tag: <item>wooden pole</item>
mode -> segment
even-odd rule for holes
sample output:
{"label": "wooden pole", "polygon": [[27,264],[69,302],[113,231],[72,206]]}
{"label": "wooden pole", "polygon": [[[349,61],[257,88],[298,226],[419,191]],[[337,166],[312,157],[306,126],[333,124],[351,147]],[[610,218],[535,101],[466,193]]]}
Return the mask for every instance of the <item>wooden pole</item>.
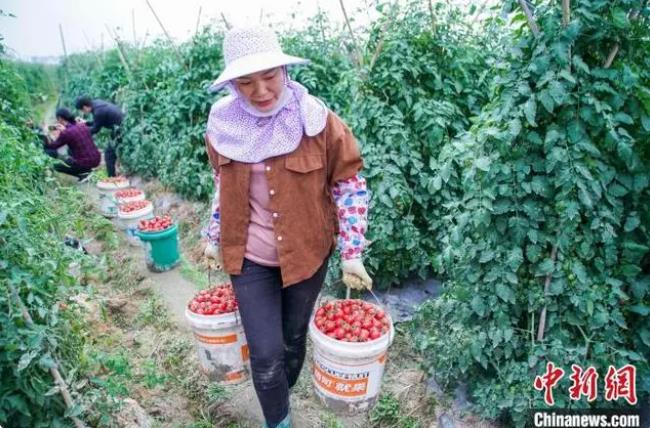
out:
{"label": "wooden pole", "polygon": [[387,16],[386,21],[384,25],[381,30],[381,37],[377,45],[376,49],[370,62],[369,69],[372,69],[382,50],[385,40],[385,38],[388,33],[390,28],[393,24],[394,20],[392,16]]}
{"label": "wooden pole", "polygon": [[540,32],[539,28],[528,5],[527,0],[518,0],[518,1],[524,12],[526,16],[528,23],[528,24],[531,29],[531,30],[536,37],[539,36]]}
{"label": "wooden pole", "polygon": [[135,19],[135,10],[133,9],[131,11],[132,25],[133,41],[135,47],[137,44],[136,30]]}
{"label": "wooden pole", "polygon": [[68,76],[67,76],[69,71],[68,62],[67,48],[66,47],[64,36],[62,25],[63,24],[59,23],[59,28],[60,38],[62,46],[64,57],[63,63],[64,73],[64,90],[67,90],[68,86]]}
{"label": "wooden pole", "polygon": [[[555,269],[555,262],[557,254],[557,246],[554,246],[551,253],[551,259],[553,263],[553,268],[551,272],[547,275],[545,279],[544,290],[544,296],[547,297],[552,278],[553,272]],[[547,312],[547,305],[545,305],[542,310],[540,317],[538,328],[537,337],[537,341],[543,341],[545,332],[545,328]]]}
{"label": "wooden pole", "polygon": [[[563,28],[567,27],[570,21],[570,0],[562,0],[562,22]],[[572,49],[570,45],[568,48],[568,68],[570,73],[571,67]]]}
{"label": "wooden pole", "polygon": [[220,14],[225,26],[227,30],[230,30],[232,27],[228,21],[222,11]]}
{"label": "wooden pole", "polygon": [[347,13],[345,8],[343,0],[339,0],[339,3],[344,16],[347,27],[350,33],[353,46],[356,53],[357,59],[357,66],[361,66],[362,62],[362,56],[356,38],[352,29],[350,21]]}
{"label": "wooden pole", "polygon": [[432,32],[435,32],[436,26],[436,21],[433,9],[433,5],[431,0],[428,0],[428,5],[430,16],[431,22]]}
{"label": "wooden pole", "polygon": [[201,16],[202,10],[202,6],[200,6],[198,12],[197,19],[195,27],[195,35],[198,34],[200,23]]}
{"label": "wooden pole", "polygon": [[562,0],[562,24],[565,29],[568,25],[570,20],[570,0]]}
{"label": "wooden pole", "polygon": [[[90,51],[94,51],[95,49],[94,45],[91,43],[85,31],[86,30],[82,30],[83,35],[86,41],[87,46]],[[103,63],[101,55],[92,55],[95,56],[95,57],[97,64],[100,69],[103,67]]]}
{"label": "wooden pole", "polygon": [[62,25],[63,24],[59,24],[59,28],[60,38],[63,50],[64,56],[64,57],[67,61],[67,51],[64,36]]}
{"label": "wooden pole", "polygon": [[[603,68],[608,68],[612,65],[614,60],[620,49],[620,44],[616,43],[611,50],[606,60],[603,65]],[[636,20],[641,12],[639,10],[635,10],[630,16],[630,20]]]}
{"label": "wooden pole", "polygon": [[105,26],[108,33],[114,40],[116,44],[117,48],[118,55],[123,66],[130,81],[133,81],[133,75],[131,69],[127,60],[125,52],[123,50],[119,37],[116,33],[113,33],[106,23]]}
{"label": "wooden pole", "polygon": [[608,56],[604,64],[603,63],[603,68],[610,68],[620,48],[620,46],[617,42],[613,47]]}
{"label": "wooden pole", "polygon": [[158,16],[154,9],[149,0],[146,0],[146,2],[151,11],[164,33],[171,44],[174,51],[178,59],[187,71],[187,64],[183,60],[182,56],[178,50],[178,48],[171,37],[166,28]]}
{"label": "wooden pole", "polygon": [[[74,402],[70,394],[66,383],[58,370],[59,364],[55,356],[51,355],[54,362],[54,366],[50,368],[50,372],[68,409],[72,409],[74,406]],[[20,309],[23,318],[26,324],[30,328],[34,328],[34,323],[28,311],[14,286],[10,283],[11,293],[13,297]],[[80,419],[75,416],[70,416],[76,428],[88,428]]]}

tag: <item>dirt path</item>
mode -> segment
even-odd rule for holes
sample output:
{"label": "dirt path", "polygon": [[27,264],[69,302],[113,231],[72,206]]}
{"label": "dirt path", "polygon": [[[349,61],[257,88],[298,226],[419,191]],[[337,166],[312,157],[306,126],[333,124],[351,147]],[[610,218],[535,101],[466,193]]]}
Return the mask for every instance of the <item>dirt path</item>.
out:
{"label": "dirt path", "polygon": [[[382,386],[382,397],[388,397],[383,409],[371,415],[363,414],[351,417],[333,414],[318,401],[313,391],[311,376],[312,351],[309,340],[305,365],[291,395],[291,405],[294,428],[348,428],[379,427],[394,428],[405,426],[424,428],[439,426],[435,423],[443,410],[433,403],[425,391],[426,378],[420,367],[420,359],[410,342],[408,331],[398,324],[395,342],[391,347]],[[157,183],[145,183],[136,178],[131,184],[144,190],[156,208],[156,213],[169,213],[181,223],[185,236],[181,246],[183,255],[182,263],[174,269],[163,273],[152,273],[145,268],[143,248],[134,246],[128,246],[120,250],[139,262],[138,274],[146,279],[154,292],[166,306],[175,330],[190,343],[194,340],[184,317],[185,305],[202,286],[228,280],[224,273],[211,272],[209,280],[204,270],[195,263],[199,258],[200,246],[195,242],[206,207],[200,204],[188,202],[165,190]],[[209,403],[208,412],[214,422],[224,415],[237,424],[228,424],[229,427],[261,427],[264,420],[250,379],[240,384],[222,388],[221,397]],[[94,185],[89,183],[79,186],[98,207],[99,195]],[[456,426],[487,426],[473,421],[466,425],[457,423]],[[119,230],[118,221],[114,220],[115,228]],[[192,400],[188,396],[178,400]]]}
{"label": "dirt path", "polygon": [[[146,278],[150,279],[156,292],[164,301],[177,328],[185,332],[188,338],[192,336],[184,316],[186,304],[201,287],[183,276],[181,265],[167,272],[157,273],[151,272],[145,268],[144,253],[140,246],[130,246],[124,249],[125,253],[137,260],[141,261],[140,266],[144,267],[138,272]],[[229,399],[222,405],[222,409],[244,424],[251,426],[261,426],[264,422],[261,409],[258,403],[251,381],[249,380],[241,384],[228,387]],[[306,419],[300,409],[306,407],[302,400],[292,396],[294,427],[299,428],[312,428],[319,425],[318,421]],[[82,187],[84,191],[95,204],[99,207],[99,194],[91,184]],[[210,279],[213,283],[227,280],[227,275],[217,272],[211,272]],[[306,364],[300,379],[304,385],[309,376],[308,365]],[[114,218],[115,227],[119,229],[118,221]],[[347,424],[344,426],[362,426],[354,424]],[[151,198],[155,204],[155,198]],[[190,263],[184,260],[184,264]]]}

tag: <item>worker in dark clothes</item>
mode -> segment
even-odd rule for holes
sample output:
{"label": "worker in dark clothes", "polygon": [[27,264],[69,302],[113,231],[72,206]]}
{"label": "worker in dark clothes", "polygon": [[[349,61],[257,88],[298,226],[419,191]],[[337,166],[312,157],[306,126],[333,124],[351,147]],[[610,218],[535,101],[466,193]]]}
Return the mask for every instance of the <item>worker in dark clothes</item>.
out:
{"label": "worker in dark clothes", "polygon": [[68,157],[61,163],[54,164],[54,170],[70,175],[74,176],[81,180],[88,176],[91,171],[100,164],[101,159],[101,155],[94,142],[90,130],[85,124],[76,122],[75,118],[69,110],[65,108],[59,108],[56,112],[56,118],[58,122],[57,129],[51,131],[51,136],[53,140],[47,144],[47,149],[51,149],[56,150],[63,146],[68,146]]}
{"label": "worker in dark clothes", "polygon": [[93,100],[87,96],[81,96],[76,101],[76,108],[85,113],[92,113],[93,120],[85,124],[90,127],[90,131],[93,135],[99,132],[103,128],[109,129],[111,133],[111,140],[104,152],[107,173],[110,178],[116,175],[115,166],[117,158],[116,151],[121,141],[121,126],[123,121],[124,115],[119,107],[111,103],[98,99]]}

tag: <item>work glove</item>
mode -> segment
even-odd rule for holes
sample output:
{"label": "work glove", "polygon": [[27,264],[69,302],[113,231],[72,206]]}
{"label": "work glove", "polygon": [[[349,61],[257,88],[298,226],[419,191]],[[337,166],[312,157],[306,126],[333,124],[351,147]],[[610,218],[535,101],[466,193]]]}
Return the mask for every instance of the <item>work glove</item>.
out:
{"label": "work glove", "polygon": [[342,274],[342,282],[348,287],[359,290],[366,289],[372,289],[372,280],[368,274],[364,266],[361,258],[354,258],[356,259],[342,260],[341,264]]}
{"label": "work glove", "polygon": [[221,252],[218,246],[211,243],[208,243],[205,248],[203,253],[205,258],[207,259],[207,263],[209,267],[218,271],[223,270],[223,261]]}

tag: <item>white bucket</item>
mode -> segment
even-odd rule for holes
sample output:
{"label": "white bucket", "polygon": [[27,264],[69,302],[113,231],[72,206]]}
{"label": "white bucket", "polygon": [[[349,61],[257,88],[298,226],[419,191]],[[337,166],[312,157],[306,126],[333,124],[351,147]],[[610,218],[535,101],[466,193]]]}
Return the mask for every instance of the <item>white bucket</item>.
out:
{"label": "white bucket", "polygon": [[309,333],[314,345],[312,376],[316,394],[324,405],[335,412],[350,414],[354,414],[366,411],[374,405],[379,395],[388,349],[394,339],[394,327],[388,313],[386,312],[390,326],[389,331],[377,339],[366,342],[344,342],[329,337],[317,328],[312,315],[309,325]]}
{"label": "white bucket", "polygon": [[195,336],[201,371],[208,375],[210,380],[224,384],[233,384],[242,382],[248,378],[249,368],[249,352],[246,338],[238,311],[216,315],[199,315],[186,308],[185,316]]}
{"label": "white bucket", "polygon": [[127,240],[131,245],[136,246],[142,245],[141,241],[135,234],[137,230],[139,222],[142,220],[150,219],[154,217],[153,210],[153,205],[150,203],[140,210],[126,213],[118,210],[118,223],[120,228],[125,231]]}
{"label": "white bucket", "polygon": [[116,191],[128,188],[130,185],[127,179],[126,181],[114,183],[104,182],[101,181],[96,184],[100,195],[100,210],[103,216],[111,218],[117,216],[117,207],[114,195]]}
{"label": "white bucket", "polygon": [[115,196],[116,201],[117,205],[121,205],[126,204],[132,202],[141,201],[146,199],[144,192],[143,192],[139,194],[139,195],[131,197],[122,197],[122,198]]}

